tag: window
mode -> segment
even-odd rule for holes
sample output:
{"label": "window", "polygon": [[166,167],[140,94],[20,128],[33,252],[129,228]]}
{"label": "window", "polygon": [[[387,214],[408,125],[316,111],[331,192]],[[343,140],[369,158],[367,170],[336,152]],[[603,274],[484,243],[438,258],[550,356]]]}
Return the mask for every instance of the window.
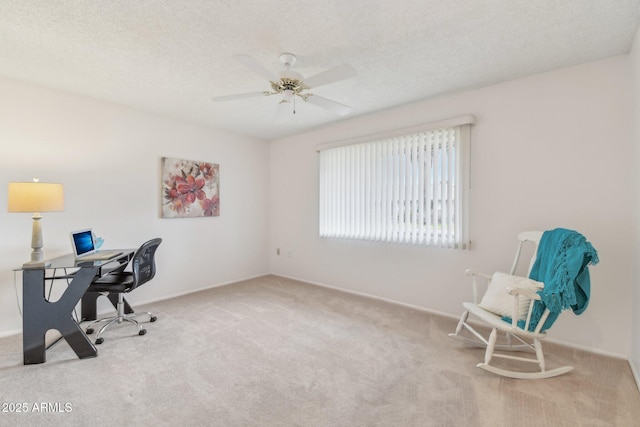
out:
{"label": "window", "polygon": [[471,119],[468,115],[462,124],[409,133],[377,140],[321,149],[319,157],[320,165],[320,236],[409,243],[424,245],[464,248],[467,242],[467,196],[469,160],[469,139]]}

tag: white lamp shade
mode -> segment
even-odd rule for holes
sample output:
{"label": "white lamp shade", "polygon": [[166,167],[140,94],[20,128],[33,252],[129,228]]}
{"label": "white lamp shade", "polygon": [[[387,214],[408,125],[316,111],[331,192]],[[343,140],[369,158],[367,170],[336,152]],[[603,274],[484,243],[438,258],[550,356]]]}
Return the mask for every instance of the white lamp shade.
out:
{"label": "white lamp shade", "polygon": [[8,184],[8,212],[15,213],[23,212],[27,213],[64,211],[64,190],[62,184],[54,183],[28,182],[16,182]]}

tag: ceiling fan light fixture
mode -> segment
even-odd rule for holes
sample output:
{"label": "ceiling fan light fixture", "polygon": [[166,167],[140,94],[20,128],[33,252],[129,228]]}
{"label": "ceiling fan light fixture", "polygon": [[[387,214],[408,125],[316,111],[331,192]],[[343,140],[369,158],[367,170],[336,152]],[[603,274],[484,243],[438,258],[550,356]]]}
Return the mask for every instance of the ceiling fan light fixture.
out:
{"label": "ceiling fan light fixture", "polygon": [[283,91],[283,101],[288,102],[290,102],[293,98],[295,94],[293,90],[289,89]]}

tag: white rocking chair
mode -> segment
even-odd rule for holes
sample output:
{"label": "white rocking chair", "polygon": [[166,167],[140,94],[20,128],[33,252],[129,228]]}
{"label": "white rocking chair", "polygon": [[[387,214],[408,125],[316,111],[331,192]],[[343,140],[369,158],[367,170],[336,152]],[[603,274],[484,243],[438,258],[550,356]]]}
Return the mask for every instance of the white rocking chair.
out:
{"label": "white rocking chair", "polygon": [[[473,277],[473,303],[467,302],[463,303],[464,310],[455,332],[448,335],[453,338],[471,345],[486,347],[484,362],[477,364],[477,367],[505,377],[524,379],[534,379],[554,377],[572,371],[573,366],[565,366],[550,370],[546,368],[541,342],[547,335],[541,329],[550,313],[546,308],[533,331],[528,331],[535,301],[542,299],[531,287],[507,287],[504,293],[510,295],[505,297],[510,300],[512,305],[508,315],[512,319],[511,322],[503,320],[504,316],[487,310],[478,301],[478,289],[477,278],[485,279],[489,287],[494,276],[486,275],[467,270],[466,274]],[[528,242],[536,246],[527,270],[527,277],[535,261],[537,248],[543,233],[539,231],[521,232],[518,236],[520,242],[509,275],[514,275],[518,266],[523,245]],[[537,364],[540,371],[516,371],[495,366],[492,362],[495,358],[507,359],[527,364]],[[467,322],[470,313],[492,328],[487,339]],[[518,356],[503,353],[516,351],[534,352],[535,357]],[[498,331],[506,333],[506,345],[497,345]],[[468,330],[474,338],[461,335],[463,329]],[[524,327],[518,325],[518,318],[524,320]],[[539,286],[543,285],[539,282],[534,282]]]}

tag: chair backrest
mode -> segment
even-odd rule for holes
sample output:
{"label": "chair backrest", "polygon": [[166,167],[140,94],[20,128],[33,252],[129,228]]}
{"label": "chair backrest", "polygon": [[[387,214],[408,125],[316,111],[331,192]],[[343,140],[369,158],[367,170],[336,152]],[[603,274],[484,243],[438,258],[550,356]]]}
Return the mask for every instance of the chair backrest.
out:
{"label": "chair backrest", "polygon": [[523,247],[526,242],[531,242],[534,246],[533,250],[533,254],[531,258],[526,272],[526,276],[528,277],[535,262],[537,253],[537,248],[544,232],[542,231],[525,231],[518,234],[519,245],[516,253],[515,258],[510,271],[510,274],[515,274],[517,268],[519,263]]}
{"label": "chair backrest", "polygon": [[155,253],[162,240],[161,238],[154,238],[141,245],[139,249],[135,252],[131,261],[134,283],[130,290],[132,290],[141,285],[149,281],[154,277],[156,272],[155,259]]}

